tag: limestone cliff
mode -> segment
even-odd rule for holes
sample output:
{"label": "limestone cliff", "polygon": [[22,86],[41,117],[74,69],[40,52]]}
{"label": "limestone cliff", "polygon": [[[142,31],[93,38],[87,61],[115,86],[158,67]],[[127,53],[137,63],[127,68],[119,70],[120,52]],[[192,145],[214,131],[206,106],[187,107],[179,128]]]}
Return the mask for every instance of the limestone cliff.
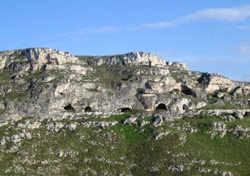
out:
{"label": "limestone cliff", "polygon": [[250,175],[249,163],[250,143],[250,83],[233,81],[219,74],[196,72],[190,71],[184,63],[172,62],[167,62],[152,54],[140,52],[108,56],[75,56],[66,52],[43,48],[32,48],[28,49],[0,52],[0,175],[94,175],[138,176],[167,175],[220,175],[224,176],[243,175]]}
{"label": "limestone cliff", "polygon": [[150,53],[135,52],[122,55],[104,56],[75,56],[66,52],[43,48],[31,48],[22,50],[8,51],[0,52],[0,63],[1,79],[0,85],[1,97],[0,101],[1,117],[2,120],[26,116],[34,116],[38,118],[64,117],[70,111],[74,111],[75,115],[88,114],[105,116],[112,114],[117,114],[128,109],[132,109],[152,111],[162,106],[167,112],[177,116],[184,113],[207,106],[211,97],[219,94],[225,103],[231,103],[242,108],[249,107],[247,98],[242,102],[232,101],[234,92],[249,97],[249,83],[237,84],[229,79],[217,74],[203,73],[189,71],[186,65],[182,63],[171,62],[167,62]]}

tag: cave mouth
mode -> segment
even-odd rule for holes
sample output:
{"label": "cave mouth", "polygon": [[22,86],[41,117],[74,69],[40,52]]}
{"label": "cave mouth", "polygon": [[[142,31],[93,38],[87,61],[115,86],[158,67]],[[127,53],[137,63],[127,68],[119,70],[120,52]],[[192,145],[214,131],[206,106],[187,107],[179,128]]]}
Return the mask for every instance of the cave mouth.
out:
{"label": "cave mouth", "polygon": [[181,92],[185,94],[186,95],[188,95],[196,97],[197,96],[195,92],[191,89],[186,86],[182,86],[181,88]]}
{"label": "cave mouth", "polygon": [[245,112],[244,117],[250,116],[250,112]]}
{"label": "cave mouth", "polygon": [[67,111],[75,111],[74,107],[70,104],[69,104],[63,108]]}
{"label": "cave mouth", "polygon": [[166,105],[162,103],[160,104],[156,107],[156,110],[163,110],[167,111],[168,110]]}
{"label": "cave mouth", "polygon": [[128,112],[132,110],[131,108],[125,107],[126,108],[122,108],[118,109],[118,111],[123,112]]}
{"label": "cave mouth", "polygon": [[88,106],[87,108],[86,106],[85,110],[84,108],[85,112],[92,112],[92,108]]}
{"label": "cave mouth", "polygon": [[183,105],[183,110],[186,111],[188,110],[188,106],[187,105]]}

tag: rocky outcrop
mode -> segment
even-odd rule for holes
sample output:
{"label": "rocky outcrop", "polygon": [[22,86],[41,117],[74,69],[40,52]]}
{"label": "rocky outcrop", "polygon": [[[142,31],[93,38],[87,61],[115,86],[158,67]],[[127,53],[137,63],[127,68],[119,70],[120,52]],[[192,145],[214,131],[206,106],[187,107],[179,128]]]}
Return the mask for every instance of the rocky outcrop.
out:
{"label": "rocky outcrop", "polygon": [[178,70],[188,70],[188,68],[186,64],[177,62],[166,62],[166,65],[173,69]]}
{"label": "rocky outcrop", "polygon": [[136,65],[155,66],[165,66],[167,62],[150,53],[138,52],[132,52],[127,54],[122,55],[104,56],[99,56],[92,58],[91,62],[90,62],[91,64],[100,65],[106,64],[111,65]]}
{"label": "rocky outcrop", "polygon": [[234,82],[218,74],[214,74],[189,71],[186,65],[182,63],[172,62],[167,62],[150,53],[135,52],[122,55],[104,56],[75,56],[66,52],[43,48],[31,48],[29,49],[0,52],[0,70],[1,74],[0,85],[0,119],[11,119],[26,116],[31,116],[44,118],[57,117],[63,117],[69,114],[79,114],[97,116],[106,116],[103,114],[118,114],[127,110],[139,109],[151,112],[156,110],[165,111],[174,117],[207,106],[211,103],[209,99],[214,98],[218,99],[214,105],[219,106],[225,106],[228,104],[232,104],[241,108],[249,108],[248,98],[250,90],[250,85],[247,83]]}
{"label": "rocky outcrop", "polygon": [[[216,175],[248,175],[249,160],[247,156],[250,136],[249,120],[250,114],[250,84],[246,82],[236,82],[217,74],[206,73],[189,71],[185,64],[165,61],[152,54],[143,52],[109,56],[75,56],[65,52],[43,48],[32,48],[21,50],[0,52],[0,175],[66,175],[70,174],[79,175],[164,175],[172,174],[197,175],[205,174]],[[218,153],[222,153],[218,162],[216,157]],[[224,153],[227,157],[223,158]]]}
{"label": "rocky outcrop", "polygon": [[43,69],[53,69],[59,65],[70,64],[68,63],[80,64],[79,60],[74,56],[66,52],[55,50],[54,50],[47,48],[28,48],[30,49],[18,50],[12,51],[0,52],[0,68],[1,70],[5,68],[11,68],[15,70],[18,70],[17,66],[24,66],[26,65],[28,67],[20,68],[24,71],[37,71]]}
{"label": "rocky outcrop", "polygon": [[250,109],[213,109],[209,110],[202,110],[198,111],[198,114],[204,115],[205,114],[212,116],[225,116],[230,115],[237,119],[243,119],[245,117],[250,115]]}
{"label": "rocky outcrop", "polygon": [[225,90],[227,92],[231,91],[234,87],[235,89],[235,83],[227,78],[224,77],[219,74],[215,74],[203,73],[201,77],[199,78],[199,82],[207,85],[206,89],[204,90],[208,93],[212,93],[218,90]]}

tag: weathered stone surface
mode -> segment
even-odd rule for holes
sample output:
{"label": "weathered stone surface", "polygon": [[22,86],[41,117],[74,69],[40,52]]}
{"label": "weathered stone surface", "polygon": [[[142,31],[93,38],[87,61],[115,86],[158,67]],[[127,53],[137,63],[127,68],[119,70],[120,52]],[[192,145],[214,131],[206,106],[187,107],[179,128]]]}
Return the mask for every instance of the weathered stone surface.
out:
{"label": "weathered stone surface", "polygon": [[103,128],[113,126],[117,124],[118,122],[117,121],[113,122],[98,121],[97,122],[93,121],[87,121],[89,122],[85,122],[80,125],[82,125],[89,128],[92,127],[98,127]]}
{"label": "weathered stone surface", "polygon": [[92,62],[90,63],[98,65],[106,64],[113,65],[121,64],[124,65],[124,64],[133,65],[144,65],[151,66],[162,65],[162,66],[166,65],[166,63],[165,61],[158,58],[157,56],[150,53],[138,52],[133,52],[123,55],[106,56],[102,57],[97,57],[93,58]]}
{"label": "weathered stone surface", "polygon": [[[218,99],[214,106],[224,106],[231,104],[240,108],[245,109],[250,107],[248,98],[250,90],[250,84],[232,81],[218,74],[214,74],[189,71],[185,64],[173,62],[167,62],[150,53],[139,52],[109,56],[75,56],[66,52],[43,48],[31,48],[28,49],[0,52],[0,72],[2,73],[0,81],[0,120],[4,122],[11,120],[16,120],[26,116],[30,116],[43,119],[50,118],[57,119],[61,118],[63,119],[69,116],[92,116],[105,117],[112,114],[119,114],[128,110],[138,109],[150,112],[157,110],[165,111],[167,112],[163,119],[173,119],[181,117],[186,113],[202,108],[208,105],[213,105],[207,100],[213,96]],[[21,128],[38,128],[39,124],[29,124],[29,121],[24,124],[19,124]],[[236,118],[242,118],[246,115],[236,112],[230,114]],[[51,130],[58,130],[59,128],[51,124]],[[74,130],[74,126],[69,127]]]}
{"label": "weathered stone surface", "polygon": [[28,62],[30,63],[27,67],[21,68],[25,71],[35,71],[48,68],[48,69],[56,67],[56,65],[62,65],[68,63],[80,63],[78,59],[75,57],[66,52],[54,50],[47,48],[32,48],[28,49],[12,51],[0,52],[0,69],[9,68],[17,65],[18,64],[16,61],[16,57],[20,57],[24,63]]}
{"label": "weathered stone surface", "polygon": [[137,117],[133,116],[130,117],[126,119],[125,120],[123,124],[135,124],[137,119]]}
{"label": "weathered stone surface", "polygon": [[208,93],[212,93],[218,90],[221,90],[230,91],[235,87],[235,83],[227,78],[224,77],[219,74],[213,74],[205,73],[199,78],[199,82],[207,84],[207,88],[204,90]]}
{"label": "weathered stone surface", "polygon": [[250,111],[249,109],[240,109],[242,110],[238,109],[214,109],[210,110],[202,110],[198,111],[198,114],[205,114],[213,116],[217,116],[230,115],[236,118],[241,119],[248,115]]}
{"label": "weathered stone surface", "polygon": [[212,124],[213,130],[211,134],[213,138],[215,135],[218,135],[222,138],[226,135],[227,131],[227,127],[225,123],[221,122],[216,122]]}

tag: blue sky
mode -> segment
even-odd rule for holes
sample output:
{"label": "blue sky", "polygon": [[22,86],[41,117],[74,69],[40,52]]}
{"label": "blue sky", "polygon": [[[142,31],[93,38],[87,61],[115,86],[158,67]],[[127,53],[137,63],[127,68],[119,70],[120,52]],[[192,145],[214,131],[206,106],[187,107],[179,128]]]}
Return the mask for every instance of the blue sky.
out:
{"label": "blue sky", "polygon": [[7,50],[34,47],[48,47],[71,52],[72,54],[93,55],[102,55],[124,53],[132,51],[142,51],[154,53],[166,60],[186,62],[191,70],[203,71],[220,73],[232,79],[250,81],[250,4],[249,0],[151,0],[38,0],[10,0],[8,1],[2,1],[0,5],[0,50]]}

